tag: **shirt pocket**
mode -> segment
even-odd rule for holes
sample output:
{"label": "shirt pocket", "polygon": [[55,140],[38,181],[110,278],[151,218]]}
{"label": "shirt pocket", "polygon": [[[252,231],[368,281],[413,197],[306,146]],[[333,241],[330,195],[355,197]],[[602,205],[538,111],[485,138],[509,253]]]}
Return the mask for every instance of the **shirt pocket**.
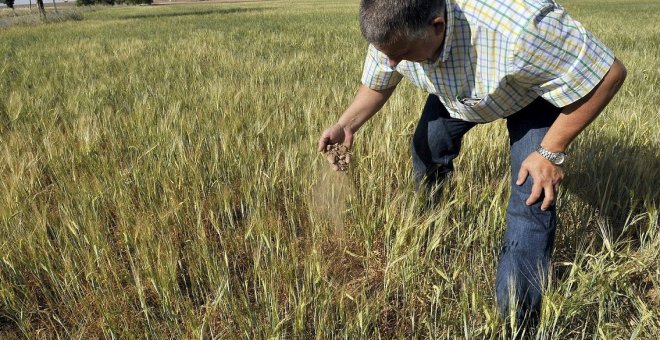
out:
{"label": "shirt pocket", "polygon": [[458,102],[464,106],[464,107],[468,107],[470,108],[476,106],[478,106],[484,99],[484,97],[462,97],[460,96],[456,98]]}
{"label": "shirt pocket", "polygon": [[477,95],[466,97],[458,97],[457,100],[460,106],[462,112],[464,112],[465,116],[470,118],[471,121],[480,122],[487,122],[492,121],[502,116],[501,110],[493,100],[490,95],[485,95],[481,96]]}

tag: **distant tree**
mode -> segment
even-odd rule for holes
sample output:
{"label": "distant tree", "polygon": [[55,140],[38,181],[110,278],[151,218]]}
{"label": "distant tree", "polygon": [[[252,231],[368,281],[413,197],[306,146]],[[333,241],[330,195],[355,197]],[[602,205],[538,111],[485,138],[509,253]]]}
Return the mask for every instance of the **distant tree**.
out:
{"label": "distant tree", "polygon": [[6,5],[8,7],[12,9],[14,16],[17,16],[16,12],[14,8],[14,4],[15,0],[0,0],[0,3],[2,3]]}
{"label": "distant tree", "polygon": [[76,4],[79,6],[84,6],[97,4],[110,5],[128,4],[131,5],[143,4],[147,4],[151,5],[153,2],[153,0],[76,0]]}
{"label": "distant tree", "polygon": [[85,6],[98,4],[105,5],[114,5],[118,3],[117,1],[113,0],[76,0],[76,4],[79,6]]}
{"label": "distant tree", "polygon": [[13,10],[14,8],[14,4],[15,0],[0,0],[0,3],[6,4],[5,5]]}
{"label": "distant tree", "polygon": [[43,2],[43,0],[37,0],[37,4],[40,13],[44,20],[45,18],[46,20],[46,14]]}

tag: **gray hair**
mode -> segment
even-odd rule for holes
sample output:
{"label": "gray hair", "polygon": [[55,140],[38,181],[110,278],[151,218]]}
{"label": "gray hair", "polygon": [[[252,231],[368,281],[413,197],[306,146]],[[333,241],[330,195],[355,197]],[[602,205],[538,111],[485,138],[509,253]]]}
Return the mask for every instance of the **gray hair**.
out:
{"label": "gray hair", "polygon": [[399,38],[405,38],[409,39],[422,38],[426,36],[426,27],[434,17],[440,16],[444,15],[445,7],[445,0],[361,0],[360,9],[360,25],[361,31],[364,37],[368,42],[378,46],[386,45]]}

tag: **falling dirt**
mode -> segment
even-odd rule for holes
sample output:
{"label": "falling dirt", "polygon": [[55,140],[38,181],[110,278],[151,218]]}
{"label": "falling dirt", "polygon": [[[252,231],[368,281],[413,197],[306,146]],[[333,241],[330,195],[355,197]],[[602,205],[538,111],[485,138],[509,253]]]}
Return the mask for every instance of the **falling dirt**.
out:
{"label": "falling dirt", "polygon": [[348,202],[355,193],[355,188],[347,172],[348,168],[345,156],[348,154],[348,149],[344,146],[339,147],[335,146],[327,150],[325,154],[327,159],[336,158],[338,162],[339,171],[334,170],[327,164],[323,164],[318,181],[312,189],[311,196],[311,204],[313,213],[320,224],[326,224],[330,226],[333,235],[327,235],[342,243],[345,238],[345,213],[348,207]]}
{"label": "falling dirt", "polygon": [[347,172],[350,159],[350,151],[347,146],[336,143],[327,146],[324,151],[324,155],[329,162],[338,167],[333,170],[332,165],[324,164],[321,169],[319,178],[312,189],[311,196],[311,202],[312,212],[318,223],[330,226],[330,231],[333,235],[326,235],[331,239],[338,241],[338,246],[343,244],[346,236],[344,221],[348,202],[351,197],[355,195],[355,189],[351,180]]}
{"label": "falling dirt", "polygon": [[[321,266],[325,272],[325,276],[329,283],[335,287],[338,299],[346,299],[353,300],[352,296],[358,295],[362,293],[371,294],[381,287],[384,275],[384,252],[375,249],[370,253],[365,253],[364,244],[355,236],[356,232],[351,224],[351,204],[356,204],[357,191],[346,161],[344,170],[339,171],[335,170],[324,161],[319,171],[318,180],[311,189],[310,198],[310,212],[315,223],[319,228],[315,237],[317,249],[321,255]],[[324,155],[329,161],[332,156],[339,160],[339,156],[349,154],[349,149],[340,145],[328,147]]]}
{"label": "falling dirt", "polygon": [[[317,181],[311,189],[310,198],[310,212],[315,224],[318,229],[314,238],[315,247],[321,256],[321,265],[328,281],[335,286],[340,298],[344,298],[343,293],[351,283],[362,278],[365,270],[362,258],[351,254],[359,253],[359,242],[351,237],[350,218],[348,213],[351,202],[355,202],[356,189],[349,173],[345,170],[341,171],[335,170],[325,161],[319,169],[319,175]],[[330,157],[332,150],[328,150],[323,156]]]}

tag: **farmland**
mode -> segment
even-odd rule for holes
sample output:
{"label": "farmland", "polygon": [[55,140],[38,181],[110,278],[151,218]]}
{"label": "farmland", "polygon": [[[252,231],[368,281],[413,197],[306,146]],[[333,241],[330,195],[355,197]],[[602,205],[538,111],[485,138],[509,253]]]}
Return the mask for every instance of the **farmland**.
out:
{"label": "farmland", "polygon": [[[423,199],[414,191],[408,146],[426,95],[405,81],[385,107],[357,135],[348,172],[333,173],[315,147],[321,130],[335,122],[358,87],[366,45],[359,33],[356,1],[302,1],[295,0],[128,7],[97,7],[76,12],[74,20],[41,24],[30,21],[0,29],[0,225],[0,337],[149,338],[499,338],[507,326],[496,315],[493,286],[509,191],[508,140],[504,121],[478,126],[466,136],[454,176],[442,187],[442,204],[430,211],[422,211]],[[559,224],[550,280],[545,296],[538,339],[656,339],[660,334],[659,216],[660,212],[660,4],[656,1],[561,0],[569,13],[610,47],[629,69],[626,83],[605,111],[570,146],[565,180],[558,200]]]}

